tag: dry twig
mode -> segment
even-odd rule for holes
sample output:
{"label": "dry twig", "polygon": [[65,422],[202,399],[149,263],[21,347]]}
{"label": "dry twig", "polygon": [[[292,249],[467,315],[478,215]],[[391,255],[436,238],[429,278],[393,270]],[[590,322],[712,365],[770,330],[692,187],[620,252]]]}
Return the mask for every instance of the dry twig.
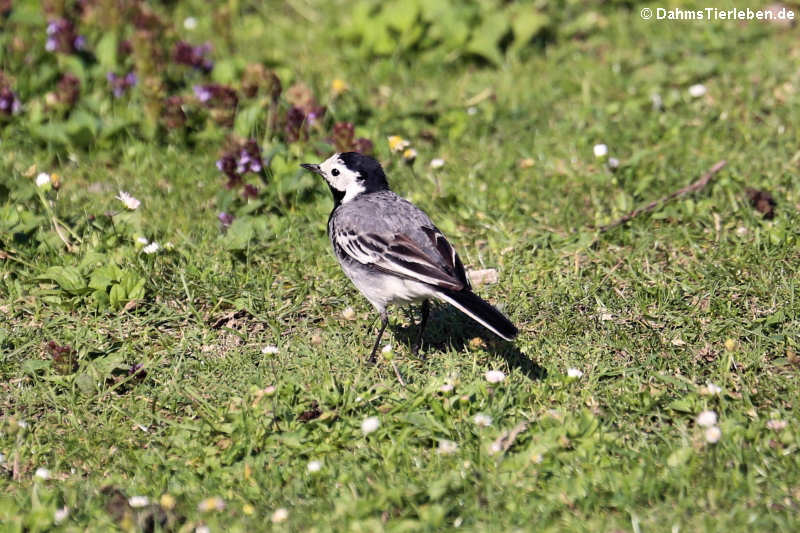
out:
{"label": "dry twig", "polygon": [[698,191],[708,185],[711,180],[726,164],[726,160],[721,160],[713,166],[699,179],[693,183],[676,191],[669,195],[654,201],[644,206],[634,210],[608,225],[600,226],[599,231],[604,232],[626,223],[641,214],[654,211],[656,208],[672,200],[683,196],[690,193]]}

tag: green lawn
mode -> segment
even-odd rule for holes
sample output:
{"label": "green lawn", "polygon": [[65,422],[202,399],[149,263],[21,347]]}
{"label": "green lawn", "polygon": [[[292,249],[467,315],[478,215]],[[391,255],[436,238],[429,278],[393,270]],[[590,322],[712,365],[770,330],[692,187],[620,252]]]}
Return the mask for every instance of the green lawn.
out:
{"label": "green lawn", "polygon": [[[76,34],[58,28],[54,52],[46,49],[48,21],[59,17],[58,3],[18,2],[0,21],[0,99],[11,89],[21,105],[16,115],[0,111],[0,531],[86,530],[209,531],[795,531],[800,529],[799,393],[800,226],[800,51],[796,29],[771,23],[643,21],[639,6],[620,3],[472,3],[415,10],[413,2],[386,2],[379,14],[360,15],[372,2],[209,3],[193,0],[111,15],[100,1],[63,9]],[[417,310],[394,310],[384,341],[393,347],[374,367],[365,362],[378,325],[375,312],[338,269],[325,230],[332,203],[326,186],[297,165],[320,160],[359,137],[370,139],[395,191],[421,206],[449,237],[469,270],[496,268],[499,280],[476,290],[505,311],[522,331],[514,343],[502,342],[451,308],[435,304],[421,359],[411,354]],[[245,139],[255,139],[268,170],[243,176],[256,190],[249,198],[214,165],[224,154],[240,154]],[[695,181],[721,159],[728,163],[705,187],[607,232],[595,229]],[[772,219],[752,207],[747,188],[768,192],[776,201]],[[233,87],[239,100],[235,111],[223,94],[203,103],[202,87],[212,83]],[[179,40],[212,46],[179,65],[172,45]],[[418,154],[412,165],[388,147],[392,134],[407,139]],[[81,92],[71,100],[62,74],[73,73]],[[122,190],[142,202],[134,211],[115,198]],[[288,109],[305,105],[305,122],[293,123]],[[485,379],[491,369],[506,374],[499,384]],[[361,425],[372,416],[380,425],[368,434]],[[120,85],[128,71],[138,76],[131,88]],[[593,155],[597,144],[609,146],[606,158]],[[314,104],[328,108],[314,123]],[[456,43],[458,27],[473,37]],[[234,217],[227,229],[219,213]]]}

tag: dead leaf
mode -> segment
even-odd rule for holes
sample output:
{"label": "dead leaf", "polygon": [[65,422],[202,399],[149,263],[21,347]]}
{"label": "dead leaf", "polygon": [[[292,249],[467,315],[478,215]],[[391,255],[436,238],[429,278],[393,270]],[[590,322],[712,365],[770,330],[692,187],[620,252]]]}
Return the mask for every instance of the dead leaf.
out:
{"label": "dead leaf", "polygon": [[498,283],[498,271],[493,268],[489,269],[475,270],[471,270],[467,272],[467,276],[469,279],[471,284],[477,287],[484,285]]}
{"label": "dead leaf", "polygon": [[773,197],[769,192],[748,187],[745,190],[752,206],[758,211],[763,214],[763,218],[769,220],[774,218],[776,202]]}
{"label": "dead leaf", "polygon": [[492,455],[509,450],[514,443],[519,434],[526,430],[528,426],[526,422],[521,422],[510,430],[504,431],[489,447],[489,454]]}

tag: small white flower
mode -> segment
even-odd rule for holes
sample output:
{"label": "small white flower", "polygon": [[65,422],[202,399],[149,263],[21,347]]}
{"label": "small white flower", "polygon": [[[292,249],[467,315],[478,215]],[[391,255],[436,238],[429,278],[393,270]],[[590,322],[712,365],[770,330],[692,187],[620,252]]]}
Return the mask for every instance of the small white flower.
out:
{"label": "small white flower", "polygon": [[719,441],[722,435],[720,428],[716,426],[712,426],[707,428],[704,434],[706,442],[711,443],[715,443]]}
{"label": "small white flower", "polygon": [[722,392],[722,388],[715,384],[710,382],[708,382],[706,387],[710,395],[718,395]]}
{"label": "small white flower", "polygon": [[445,393],[451,392],[454,388],[454,385],[450,382],[448,382],[439,387],[439,391]]}
{"label": "small white flower", "polygon": [[54,514],[54,523],[59,524],[62,522],[68,517],[69,513],[69,509],[67,507],[63,507],[56,510]]}
{"label": "small white flower", "polygon": [[198,525],[195,529],[195,533],[210,533],[210,528],[206,525]]}
{"label": "small white flower", "polygon": [[49,470],[48,469],[43,467],[38,467],[40,468],[37,468],[34,475],[38,478],[46,480],[51,478],[51,474]]}
{"label": "small white flower", "polygon": [[410,142],[397,135],[394,135],[387,138],[389,146],[391,151],[396,152],[402,152],[410,147]]}
{"label": "small white flower", "polygon": [[613,170],[618,168],[620,163],[618,159],[613,157],[612,157],[608,159],[607,164],[609,168]]}
{"label": "small white flower", "polygon": [[432,160],[431,159],[430,166],[432,169],[437,169],[442,168],[445,164],[445,160],[441,158],[436,158]]}
{"label": "small white flower", "polygon": [[157,242],[153,241],[142,249],[142,253],[143,252],[148,255],[157,253],[160,249],[161,248],[159,244]]}
{"label": "small white flower", "polygon": [[466,111],[468,115],[473,116],[476,114],[477,114],[478,110],[475,106],[469,106]]}
{"label": "small white flower", "polygon": [[444,439],[439,441],[438,449],[438,453],[444,455],[451,454],[457,451],[458,447],[457,443],[453,441]]}
{"label": "small white flower", "polygon": [[19,428],[23,428],[24,429],[28,427],[28,422],[24,420],[19,420],[17,424]]}
{"label": "small white flower", "polygon": [[408,149],[404,150],[402,155],[405,160],[411,162],[412,162],[417,158],[418,154],[417,150],[416,150],[412,148],[406,148]]}
{"label": "small white flower", "polygon": [[485,379],[490,383],[498,383],[503,381],[507,377],[502,371],[496,370],[490,370],[485,373]]}
{"label": "small white flower", "polygon": [[702,412],[697,416],[696,423],[699,426],[703,427],[707,427],[716,426],[718,418],[716,412],[711,410],[707,410]]}
{"label": "small white flower", "polygon": [[766,422],[766,427],[774,431],[780,431],[786,428],[787,424],[788,423],[784,420],[772,419]]}
{"label": "small white flower", "polygon": [[392,345],[390,344],[386,344],[381,350],[382,353],[385,354],[390,353],[392,350]]}
{"label": "small white flower", "polygon": [[147,238],[143,237],[137,237],[136,240],[137,243],[147,246],[146,245],[150,243],[149,242]]}
{"label": "small white flower", "polygon": [[186,30],[191,30],[189,31],[196,29],[197,25],[197,19],[194,17],[189,17],[185,18],[183,22],[183,25]]}
{"label": "small white flower", "polygon": [[342,317],[347,320],[353,320],[357,317],[356,316],[354,309],[351,307],[346,307],[342,312]]}
{"label": "small white flower", "polygon": [[690,96],[694,98],[699,98],[705,95],[707,91],[706,87],[702,84],[695,84],[690,86],[688,90]]}
{"label": "small white flower", "polygon": [[583,376],[583,372],[579,369],[572,367],[571,367],[567,369],[567,373],[568,377],[573,378],[579,378]]}
{"label": "small white flower", "polygon": [[128,210],[134,210],[138,208],[141,204],[139,200],[124,191],[120,191],[119,195],[115,198],[122,202]]}
{"label": "small white flower", "polygon": [[279,508],[274,511],[271,517],[271,521],[274,523],[281,523],[287,520],[289,516],[288,510],[284,508]]}
{"label": "small white flower", "polygon": [[308,463],[307,468],[308,472],[313,473],[319,472],[322,468],[323,465],[321,461],[317,460],[313,460]]}
{"label": "small white flower", "polygon": [[595,157],[600,158],[607,156],[608,152],[608,148],[606,144],[598,144],[594,145],[593,150]]}
{"label": "small white flower", "polygon": [[487,427],[491,425],[493,420],[491,416],[481,413],[479,413],[473,416],[473,421],[477,426],[482,427]]}
{"label": "small white flower", "polygon": [[49,174],[42,172],[37,175],[37,176],[35,180],[37,187],[43,187],[51,183],[51,178]]}
{"label": "small white flower", "polygon": [[261,353],[267,355],[274,355],[279,353],[279,349],[277,346],[271,345],[267,345],[262,348]]}
{"label": "small white flower", "polygon": [[366,418],[362,423],[361,428],[362,432],[366,435],[371,433],[377,430],[380,425],[380,421],[376,416]]}
{"label": "small white flower", "polygon": [[150,502],[148,496],[131,496],[128,501],[129,505],[134,508],[139,508],[146,507]]}
{"label": "small white flower", "polygon": [[209,497],[201,501],[198,505],[198,510],[202,512],[219,511],[223,511],[226,505],[225,502],[222,498],[218,496]]}
{"label": "small white flower", "polygon": [[663,107],[663,101],[661,95],[657,93],[653,93],[651,96],[651,100],[652,106],[654,110],[661,110]]}

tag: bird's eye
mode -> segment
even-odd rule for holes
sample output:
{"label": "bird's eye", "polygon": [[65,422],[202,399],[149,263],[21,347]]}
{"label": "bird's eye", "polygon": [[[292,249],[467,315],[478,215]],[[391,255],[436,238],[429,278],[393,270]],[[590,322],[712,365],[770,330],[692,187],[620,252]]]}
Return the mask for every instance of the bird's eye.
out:
{"label": "bird's eye", "polygon": [[337,176],[341,173],[340,172],[338,169],[334,168],[335,169],[332,169],[331,173],[333,176]]}

